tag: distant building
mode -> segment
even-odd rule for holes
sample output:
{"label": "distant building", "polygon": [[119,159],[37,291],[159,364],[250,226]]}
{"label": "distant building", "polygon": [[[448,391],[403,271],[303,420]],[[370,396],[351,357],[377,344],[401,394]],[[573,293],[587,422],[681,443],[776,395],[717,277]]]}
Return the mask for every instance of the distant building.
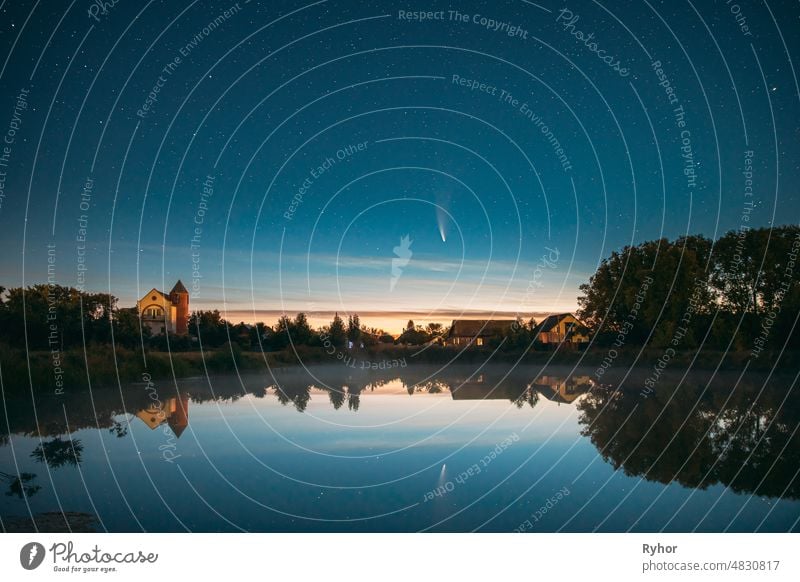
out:
{"label": "distant building", "polygon": [[476,346],[478,347],[488,345],[488,341],[493,338],[498,338],[503,336],[510,332],[516,320],[453,320],[450,328],[445,338],[446,345],[455,346]]}
{"label": "distant building", "polygon": [[168,295],[154,288],[141,298],[137,303],[137,307],[143,325],[149,327],[153,335],[169,333],[179,335],[184,335],[188,333],[189,306],[189,293],[179,279]]}
{"label": "distant building", "polygon": [[575,345],[589,342],[589,331],[587,327],[571,313],[563,313],[548,316],[536,326],[536,339],[544,344],[558,344],[562,343]]}

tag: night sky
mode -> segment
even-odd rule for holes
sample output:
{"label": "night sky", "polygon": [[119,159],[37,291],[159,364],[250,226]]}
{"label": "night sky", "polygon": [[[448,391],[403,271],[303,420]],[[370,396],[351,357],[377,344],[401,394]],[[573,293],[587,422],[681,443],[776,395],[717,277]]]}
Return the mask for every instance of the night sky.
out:
{"label": "night sky", "polygon": [[47,282],[48,250],[52,249],[56,282],[115,294],[126,307],[153,287],[168,291],[179,278],[192,293],[191,308],[219,308],[227,319],[273,322],[280,312],[310,311],[318,324],[333,312],[361,314],[363,323],[397,331],[411,315],[418,323],[490,314],[503,317],[575,310],[579,289],[603,258],[627,244],[690,233],[716,238],[738,227],[797,223],[800,216],[800,92],[795,68],[800,52],[800,5],[795,2],[528,2],[226,1],[118,2],[0,0],[0,246],[0,285],[11,287]]}

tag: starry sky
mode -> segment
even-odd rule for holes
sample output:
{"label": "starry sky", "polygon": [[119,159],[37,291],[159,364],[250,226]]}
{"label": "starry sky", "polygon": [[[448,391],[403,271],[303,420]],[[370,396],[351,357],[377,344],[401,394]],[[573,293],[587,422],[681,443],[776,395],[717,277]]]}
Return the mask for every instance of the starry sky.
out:
{"label": "starry sky", "polygon": [[463,317],[525,317],[575,309],[579,289],[604,257],[628,244],[691,233],[715,238],[738,227],[796,223],[800,214],[800,92],[795,68],[800,52],[800,6],[793,2],[571,2],[513,0],[493,2],[283,1],[0,1],[0,246],[0,285],[8,287],[46,282],[49,275],[59,283],[114,293],[126,307],[153,287],[168,291],[178,278],[191,290],[191,308],[218,308],[231,321],[274,321],[280,313],[308,312],[316,325],[338,313],[359,313],[363,323],[397,332],[409,317],[420,323]]}

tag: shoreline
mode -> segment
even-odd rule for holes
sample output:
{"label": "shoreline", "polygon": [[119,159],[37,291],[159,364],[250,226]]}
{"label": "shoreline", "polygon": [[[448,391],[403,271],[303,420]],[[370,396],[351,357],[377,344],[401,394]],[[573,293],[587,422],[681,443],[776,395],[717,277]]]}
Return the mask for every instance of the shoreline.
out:
{"label": "shoreline", "polygon": [[144,378],[177,380],[234,373],[248,373],[298,367],[304,364],[342,366],[353,372],[386,372],[424,365],[527,366],[578,368],[600,383],[634,369],[636,375],[658,371],[658,376],[669,375],[689,369],[693,372],[747,372],[784,374],[798,371],[799,354],[787,351],[779,358],[752,358],[749,352],[685,351],[675,353],[667,364],[663,366],[663,350],[656,348],[620,350],[610,367],[602,368],[609,350],[600,348],[586,350],[530,351],[524,354],[496,352],[489,350],[462,350],[445,347],[418,348],[391,346],[330,354],[323,348],[298,347],[296,351],[286,350],[274,352],[246,351],[228,345],[214,350],[169,352],[133,350],[102,345],[88,347],[85,354],[82,350],[67,350],[61,354],[59,374],[54,373],[50,352],[42,351],[27,353],[0,345],[0,361],[4,392],[9,395],[32,387],[38,393],[69,391],[141,382]]}

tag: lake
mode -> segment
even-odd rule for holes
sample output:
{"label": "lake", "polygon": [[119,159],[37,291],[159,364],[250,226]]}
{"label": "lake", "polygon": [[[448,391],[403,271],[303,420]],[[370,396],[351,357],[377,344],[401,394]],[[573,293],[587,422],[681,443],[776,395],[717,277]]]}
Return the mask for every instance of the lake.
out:
{"label": "lake", "polygon": [[249,375],[152,381],[61,396],[39,395],[5,396],[0,423],[0,518],[8,531],[21,531],[64,527],[64,517],[73,531],[364,531],[609,532],[632,531],[797,531],[800,518],[800,402],[792,379],[722,374],[663,375],[654,389],[641,389],[648,370],[597,381],[593,369],[521,367],[413,366],[374,370],[329,366],[287,368]]}

